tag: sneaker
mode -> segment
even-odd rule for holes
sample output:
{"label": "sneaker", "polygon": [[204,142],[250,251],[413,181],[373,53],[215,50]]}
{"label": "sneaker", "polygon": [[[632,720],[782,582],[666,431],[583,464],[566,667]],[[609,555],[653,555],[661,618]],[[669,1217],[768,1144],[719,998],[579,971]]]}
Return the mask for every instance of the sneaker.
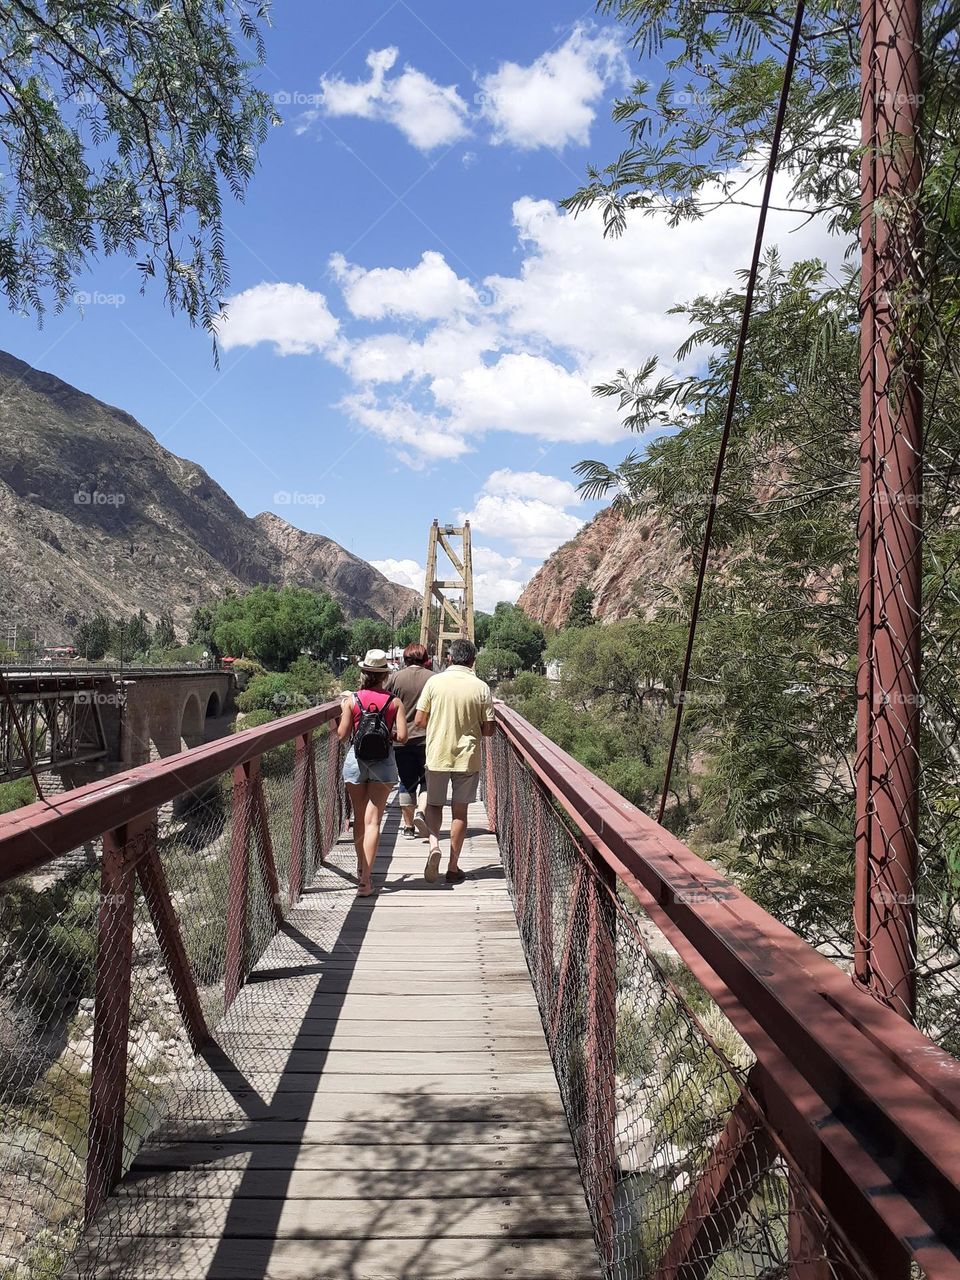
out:
{"label": "sneaker", "polygon": [[438,848],[430,852],[424,871],[424,878],[429,883],[433,883],[438,879],[441,856],[441,850]]}
{"label": "sneaker", "polygon": [[414,817],[415,831],[421,838],[429,838],[429,831],[424,816],[417,810]]}
{"label": "sneaker", "polygon": [[449,870],[445,873],[445,879],[447,883],[454,884],[459,884],[464,882],[466,878],[465,872],[459,869]]}
{"label": "sneaker", "polygon": [[414,826],[402,827],[402,833],[405,838],[411,840],[416,838],[416,831]]}

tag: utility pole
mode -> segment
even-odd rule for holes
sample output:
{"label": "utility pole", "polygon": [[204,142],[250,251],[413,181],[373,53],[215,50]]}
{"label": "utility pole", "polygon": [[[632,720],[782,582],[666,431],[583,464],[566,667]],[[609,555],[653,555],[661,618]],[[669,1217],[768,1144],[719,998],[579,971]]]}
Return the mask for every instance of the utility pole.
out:
{"label": "utility pole", "polygon": [[919,0],[861,0],[862,186],[861,217],[861,400],[856,797],[855,973],[860,982],[909,1020],[914,1013],[917,927],[915,889],[919,808],[920,640],[922,529],[922,365],[912,327],[920,290],[917,199],[921,173],[918,138],[921,100],[919,55],[921,28]]}

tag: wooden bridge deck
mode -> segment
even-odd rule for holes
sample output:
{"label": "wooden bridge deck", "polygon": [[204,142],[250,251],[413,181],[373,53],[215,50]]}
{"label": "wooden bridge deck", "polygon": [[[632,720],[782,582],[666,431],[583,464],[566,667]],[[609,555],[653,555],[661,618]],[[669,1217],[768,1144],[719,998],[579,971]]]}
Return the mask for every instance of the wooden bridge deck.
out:
{"label": "wooden bridge deck", "polygon": [[220,1049],[188,1084],[175,1114],[144,1150],[82,1248],[73,1274],[105,1280],[199,1280],[440,1279],[600,1277],[588,1213],[494,838],[485,831],[482,809],[475,805],[463,865],[470,877],[461,887],[423,882],[424,844],[397,836],[397,809],[389,809],[375,877],[381,891],[368,901],[354,897],[352,845],[339,844],[216,1033]]}

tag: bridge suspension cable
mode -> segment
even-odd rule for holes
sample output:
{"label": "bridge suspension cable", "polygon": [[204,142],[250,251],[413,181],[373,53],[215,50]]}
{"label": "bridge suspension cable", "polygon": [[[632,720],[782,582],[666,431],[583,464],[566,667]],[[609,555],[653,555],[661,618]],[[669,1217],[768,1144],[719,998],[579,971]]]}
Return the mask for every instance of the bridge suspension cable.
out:
{"label": "bridge suspension cable", "polygon": [[675,716],[658,813],[658,822],[663,822],[679,738],[684,704],[688,686],[694,646],[720,488],[737,399],[747,337],[750,323],[773,181],[778,164],[783,127],[805,10],[804,0],[798,0],[784,72],[766,174],[734,363],[707,513]]}

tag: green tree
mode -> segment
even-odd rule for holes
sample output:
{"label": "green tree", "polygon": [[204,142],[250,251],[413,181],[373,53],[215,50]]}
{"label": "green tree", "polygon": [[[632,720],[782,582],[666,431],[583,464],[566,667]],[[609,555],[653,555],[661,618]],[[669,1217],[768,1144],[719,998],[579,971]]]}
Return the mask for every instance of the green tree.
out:
{"label": "green tree", "polygon": [[421,614],[419,610],[410,610],[397,624],[395,640],[396,645],[402,648],[410,644],[419,642],[421,629]]}
{"label": "green tree", "polygon": [[506,650],[518,655],[522,668],[529,670],[540,664],[546,643],[543,628],[516,605],[502,602],[496,606],[484,646],[498,650]]}
{"label": "green tree", "polygon": [[195,609],[188,634],[188,644],[196,644],[201,645],[218,661],[224,655],[216,644],[214,637],[214,628],[216,616],[216,608],[209,606],[200,606]]}
{"label": "green tree", "polygon": [[482,649],[489,641],[490,632],[493,625],[493,615],[484,611],[476,610],[474,616],[474,620],[475,642],[478,648]]}
{"label": "green tree", "polygon": [[155,648],[161,649],[172,648],[178,644],[174,624],[172,618],[168,613],[160,616],[154,629],[153,644]]}
{"label": "green tree", "polygon": [[329,595],[304,588],[258,587],[243,595],[228,597],[214,606],[213,636],[219,651],[237,656],[251,657],[274,669],[286,669],[303,651],[326,660],[340,655],[346,642],[342,609]]}
{"label": "green tree", "polygon": [[288,675],[292,689],[299,693],[311,704],[318,704],[329,699],[334,693],[336,683],[331,671],[325,664],[302,654],[289,666]]}
{"label": "green tree", "polygon": [[391,625],[379,619],[367,618],[360,618],[351,623],[349,641],[349,654],[361,657],[370,649],[389,649],[391,640]]}
{"label": "green tree", "polygon": [[478,676],[484,680],[505,678],[514,676],[522,667],[522,661],[519,654],[511,650],[507,649],[492,647],[488,645],[478,656],[476,666]]}
{"label": "green tree", "polygon": [[567,621],[567,627],[579,628],[593,625],[596,620],[593,613],[594,593],[583,584],[579,584],[575,589],[571,597],[570,606]]}
{"label": "green tree", "polygon": [[99,610],[92,618],[82,621],[75,633],[73,643],[78,655],[93,661],[102,660],[110,647],[111,639],[111,621]]}
{"label": "green tree", "polygon": [[110,649],[115,657],[122,657],[126,661],[142,656],[150,649],[151,633],[149,621],[145,613],[142,609],[127,619],[120,618],[111,628]]}
{"label": "green tree", "polygon": [[252,678],[245,690],[237,695],[236,702],[238,710],[243,714],[267,709],[277,715],[289,714],[298,710],[305,710],[309,705],[308,697],[296,690],[293,681],[288,673],[271,672]]}
{"label": "green tree", "polygon": [[160,277],[168,305],[212,332],[228,283],[222,212],[225,188],[239,198],[253,173],[259,148],[275,115],[266,93],[253,87],[251,68],[265,59],[258,23],[267,16],[266,0],[192,0],[185,4],[161,4],[151,0],[126,0],[112,5],[90,0],[55,5],[46,0],[17,0],[5,9],[0,34],[0,59],[4,86],[0,111],[0,151],[4,157],[0,202],[4,233],[0,280],[12,309],[44,312],[44,293],[51,293],[58,309],[68,302],[75,280],[98,253],[136,255],[142,281]]}

